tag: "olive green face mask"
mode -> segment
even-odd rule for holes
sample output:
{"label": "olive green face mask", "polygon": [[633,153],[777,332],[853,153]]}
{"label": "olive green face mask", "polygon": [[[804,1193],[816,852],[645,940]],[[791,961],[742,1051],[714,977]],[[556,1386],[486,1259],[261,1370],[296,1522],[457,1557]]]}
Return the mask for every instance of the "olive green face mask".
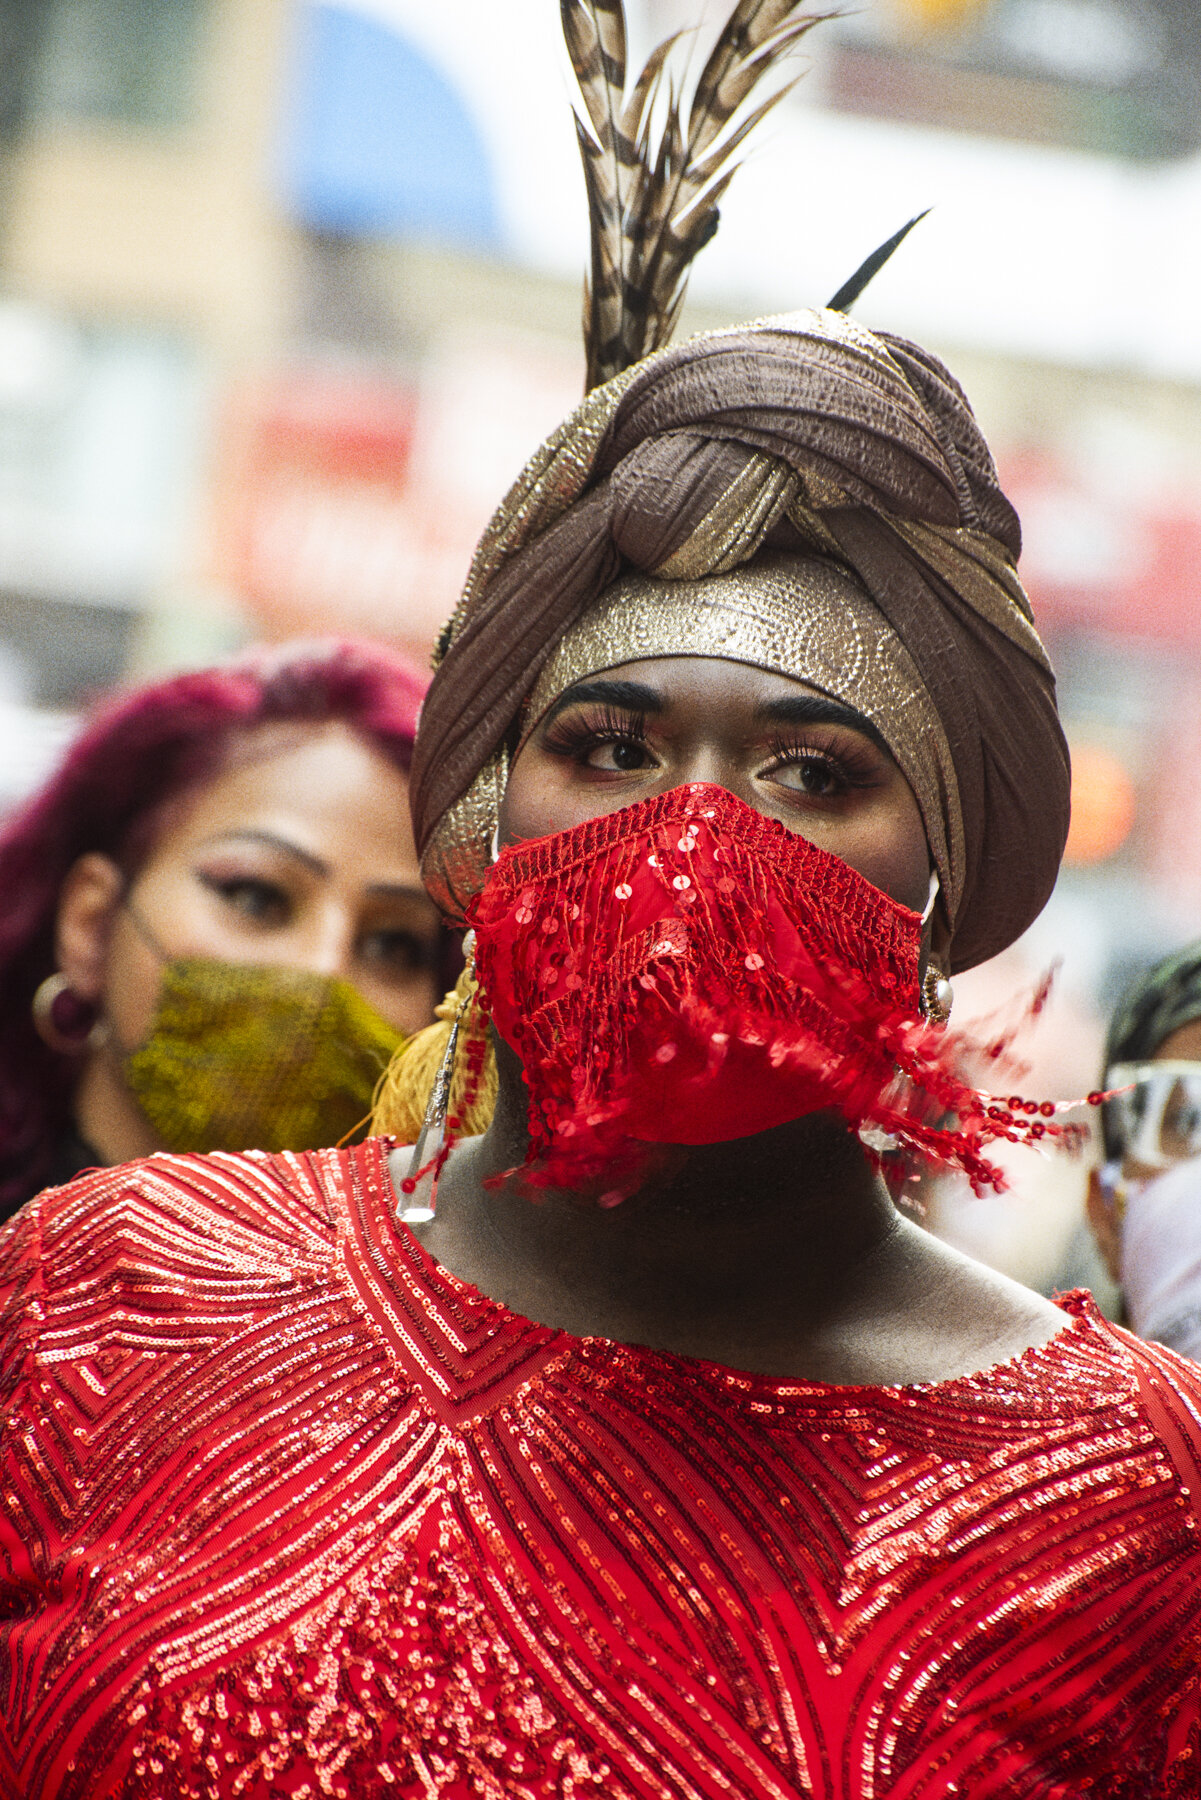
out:
{"label": "olive green face mask", "polygon": [[253,966],[196,958],[166,960],[154,1024],[146,1042],[123,1059],[125,1079],[147,1119],[167,1148],[178,1151],[310,1149],[335,1145],[367,1121],[377,1080],[402,1039],[345,980],[289,967]]}

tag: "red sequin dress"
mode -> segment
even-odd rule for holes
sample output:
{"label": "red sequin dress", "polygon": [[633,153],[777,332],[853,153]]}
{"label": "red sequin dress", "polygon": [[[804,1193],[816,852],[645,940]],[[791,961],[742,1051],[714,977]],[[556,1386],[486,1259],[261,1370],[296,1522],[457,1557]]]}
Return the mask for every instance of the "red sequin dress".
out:
{"label": "red sequin dress", "polygon": [[921,1388],[840,1387],[768,1378],[533,1325],[447,1275],[394,1223],[384,1144],[340,1153],[158,1158],[85,1178],[25,1209],[0,1242],[4,1398],[0,1788],[8,1800],[320,1800],[936,1800],[1138,1800],[1199,1794],[1201,1635],[1200,1372],[1107,1326],[1086,1299],[1072,1299],[1057,1338],[985,1374]]}

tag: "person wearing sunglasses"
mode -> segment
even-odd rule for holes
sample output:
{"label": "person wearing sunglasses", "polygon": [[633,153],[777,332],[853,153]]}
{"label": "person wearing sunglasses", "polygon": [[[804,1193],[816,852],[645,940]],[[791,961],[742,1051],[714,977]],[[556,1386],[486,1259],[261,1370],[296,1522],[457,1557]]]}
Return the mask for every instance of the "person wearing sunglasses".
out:
{"label": "person wearing sunglasses", "polygon": [[1114,1094],[1102,1107],[1103,1162],[1090,1176],[1088,1215],[1094,1238],[1114,1280],[1121,1288],[1127,1322],[1140,1337],[1158,1342],[1201,1362],[1201,945],[1200,941],[1160,961],[1134,983],[1115,1014],[1107,1037],[1103,1086]]}

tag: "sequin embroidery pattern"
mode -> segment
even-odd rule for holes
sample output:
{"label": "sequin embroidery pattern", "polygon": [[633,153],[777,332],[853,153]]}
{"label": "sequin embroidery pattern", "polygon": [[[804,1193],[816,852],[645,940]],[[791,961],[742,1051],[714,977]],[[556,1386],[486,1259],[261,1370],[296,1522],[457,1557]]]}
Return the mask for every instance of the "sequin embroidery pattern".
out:
{"label": "sequin embroidery pattern", "polygon": [[342,1152],[173,1158],[91,1175],[25,1209],[0,1244],[5,1424],[0,1509],[0,1794],[12,1800],[801,1800],[1196,1800],[1201,1710],[1201,1376],[1178,1358],[1131,1341],[1074,1298],[1055,1340],[985,1374],[920,1389],[841,1388],[761,1377],[533,1325],[457,1282],[393,1225],[383,1142]]}

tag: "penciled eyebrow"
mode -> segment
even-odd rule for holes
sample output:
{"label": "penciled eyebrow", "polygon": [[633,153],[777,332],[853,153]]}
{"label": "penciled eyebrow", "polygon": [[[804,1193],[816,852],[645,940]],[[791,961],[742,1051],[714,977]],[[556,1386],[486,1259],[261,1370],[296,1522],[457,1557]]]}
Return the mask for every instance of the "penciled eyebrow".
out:
{"label": "penciled eyebrow", "polygon": [[891,757],[889,747],[875,724],[855,709],[819,695],[798,694],[794,696],[785,696],[766,703],[758,709],[759,717],[767,723],[797,725],[828,724],[850,729],[869,739]]}
{"label": "penciled eyebrow", "polygon": [[644,684],[630,681],[597,679],[577,683],[565,690],[552,705],[545,716],[544,725],[549,725],[564,709],[577,704],[603,704],[642,714],[659,714],[665,709],[664,697],[660,692]]}
{"label": "penciled eyebrow", "polygon": [[[886,754],[892,756],[889,747],[875,724],[854,708],[820,695],[799,693],[775,699],[756,709],[756,716],[762,723],[793,725],[828,724],[852,730],[867,738]],[[646,684],[622,680],[595,679],[577,683],[560,695],[545,715],[544,726],[548,726],[564,709],[577,704],[602,704],[645,715],[658,715],[667,710],[668,704],[662,693]]]}
{"label": "penciled eyebrow", "polygon": [[[323,860],[289,840],[269,831],[249,828],[220,833],[202,843],[198,848],[205,849],[230,841],[246,841],[263,845],[288,856],[304,865],[321,878],[328,878],[332,870]],[[374,898],[417,901],[432,905],[423,887],[419,885],[391,882],[377,882],[366,885],[365,893]]]}
{"label": "penciled eyebrow", "polygon": [[256,843],[286,855],[302,863],[316,874],[324,878],[331,873],[329,866],[318,857],[287,839],[265,830],[246,828],[217,833],[196,847],[203,849],[211,848],[221,843],[236,841]]}

